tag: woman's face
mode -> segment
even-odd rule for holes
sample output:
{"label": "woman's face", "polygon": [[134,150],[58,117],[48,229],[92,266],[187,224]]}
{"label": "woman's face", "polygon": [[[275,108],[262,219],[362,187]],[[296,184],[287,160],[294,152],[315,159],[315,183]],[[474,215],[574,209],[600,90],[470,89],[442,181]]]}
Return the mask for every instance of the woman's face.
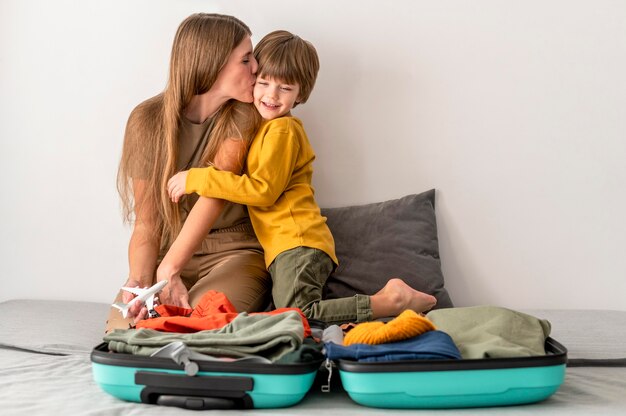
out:
{"label": "woman's face", "polygon": [[228,99],[234,99],[243,102],[253,102],[253,90],[256,78],[256,73],[258,65],[253,55],[252,43],[250,37],[246,37],[231,53],[227,62],[218,75],[213,88],[218,91]]}

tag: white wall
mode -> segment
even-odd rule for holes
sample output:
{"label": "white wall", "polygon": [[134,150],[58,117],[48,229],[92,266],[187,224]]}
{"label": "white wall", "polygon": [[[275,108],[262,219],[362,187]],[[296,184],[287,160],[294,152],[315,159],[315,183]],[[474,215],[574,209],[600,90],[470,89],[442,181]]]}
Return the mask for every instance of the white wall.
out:
{"label": "white wall", "polygon": [[115,176],[126,118],[134,105],[164,88],[171,42],[178,23],[194,11],[212,11],[233,14],[247,22],[255,33],[254,42],[271,30],[282,28],[293,31],[317,45],[323,67],[310,102],[295,112],[304,120],[317,153],[315,185],[321,206],[334,206],[380,201],[437,187],[437,210],[442,261],[447,286],[459,306],[492,303],[517,308],[599,308],[626,309],[626,192],[626,145],[626,3],[618,1],[410,1],[268,1],[66,0],[46,1],[0,0],[0,268],[0,301],[12,298],[79,299],[108,302],[125,278],[128,229],[122,226],[115,186]]}

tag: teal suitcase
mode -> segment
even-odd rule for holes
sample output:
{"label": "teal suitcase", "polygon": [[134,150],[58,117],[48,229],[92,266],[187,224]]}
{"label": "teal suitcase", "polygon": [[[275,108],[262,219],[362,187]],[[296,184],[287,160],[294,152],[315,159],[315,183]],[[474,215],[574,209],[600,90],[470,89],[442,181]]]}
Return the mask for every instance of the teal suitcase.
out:
{"label": "teal suitcase", "polygon": [[391,362],[370,362],[364,363],[347,360],[338,360],[337,364],[344,389],[355,402],[365,406],[380,408],[450,408],[485,407],[524,404],[544,400],[556,392],[564,380],[567,360],[567,351],[565,347],[553,339],[548,337],[545,346],[547,355],[529,357],[449,360],[415,360]]}
{"label": "teal suitcase", "polygon": [[91,354],[93,377],[97,384],[106,392],[122,400],[198,410],[211,409],[280,408],[294,405],[302,400],[311,387],[322,361],[309,363],[293,364],[274,364],[239,362],[198,362],[196,376],[189,376],[181,365],[170,359],[155,357],[147,357],[108,351],[107,344],[103,343],[94,348]]}

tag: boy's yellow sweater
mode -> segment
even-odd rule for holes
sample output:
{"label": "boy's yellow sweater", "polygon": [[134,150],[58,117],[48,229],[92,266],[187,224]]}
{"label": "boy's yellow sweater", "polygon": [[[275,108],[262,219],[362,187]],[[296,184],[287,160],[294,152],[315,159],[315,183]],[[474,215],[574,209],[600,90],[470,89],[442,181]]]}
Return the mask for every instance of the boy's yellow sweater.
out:
{"label": "boy's yellow sweater", "polygon": [[276,119],[264,122],[251,143],[243,175],[238,175],[225,171],[220,171],[212,167],[190,169],[186,182],[186,192],[222,199],[248,206],[249,214],[256,234],[265,252],[265,259],[267,268],[279,254],[290,249],[301,246],[316,248],[325,252],[337,264],[333,237],[314,198],[314,190],[311,184],[313,170],[312,165],[315,155],[306,135],[301,121],[294,117],[281,117]]}

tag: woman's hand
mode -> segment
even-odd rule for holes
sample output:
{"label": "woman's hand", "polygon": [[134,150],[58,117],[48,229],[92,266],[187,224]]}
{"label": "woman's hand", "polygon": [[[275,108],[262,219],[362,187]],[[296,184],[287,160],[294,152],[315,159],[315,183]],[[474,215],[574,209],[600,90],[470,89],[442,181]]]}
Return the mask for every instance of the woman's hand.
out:
{"label": "woman's hand", "polygon": [[188,171],[181,171],[168,180],[167,188],[168,194],[172,202],[178,203],[180,199],[185,193],[186,183]]}
{"label": "woman's hand", "polygon": [[157,282],[164,280],[168,281],[167,285],[162,290],[159,295],[159,304],[166,304],[191,309],[189,302],[189,293],[179,274],[168,273],[166,267],[163,267],[163,262],[157,270]]}
{"label": "woman's hand", "polygon": [[188,301],[189,299],[189,295],[187,290],[180,277],[172,277],[162,291],[159,297],[160,304],[166,304],[180,307],[184,308],[191,309],[191,307]]}
{"label": "woman's hand", "polygon": [[[141,320],[146,319],[148,315],[148,310],[144,303],[140,302],[136,302],[129,308],[127,316],[133,318],[135,324]],[[122,303],[129,303],[136,295],[128,291],[122,290]],[[124,284],[124,287],[140,287],[140,284],[138,280],[130,279]]]}

